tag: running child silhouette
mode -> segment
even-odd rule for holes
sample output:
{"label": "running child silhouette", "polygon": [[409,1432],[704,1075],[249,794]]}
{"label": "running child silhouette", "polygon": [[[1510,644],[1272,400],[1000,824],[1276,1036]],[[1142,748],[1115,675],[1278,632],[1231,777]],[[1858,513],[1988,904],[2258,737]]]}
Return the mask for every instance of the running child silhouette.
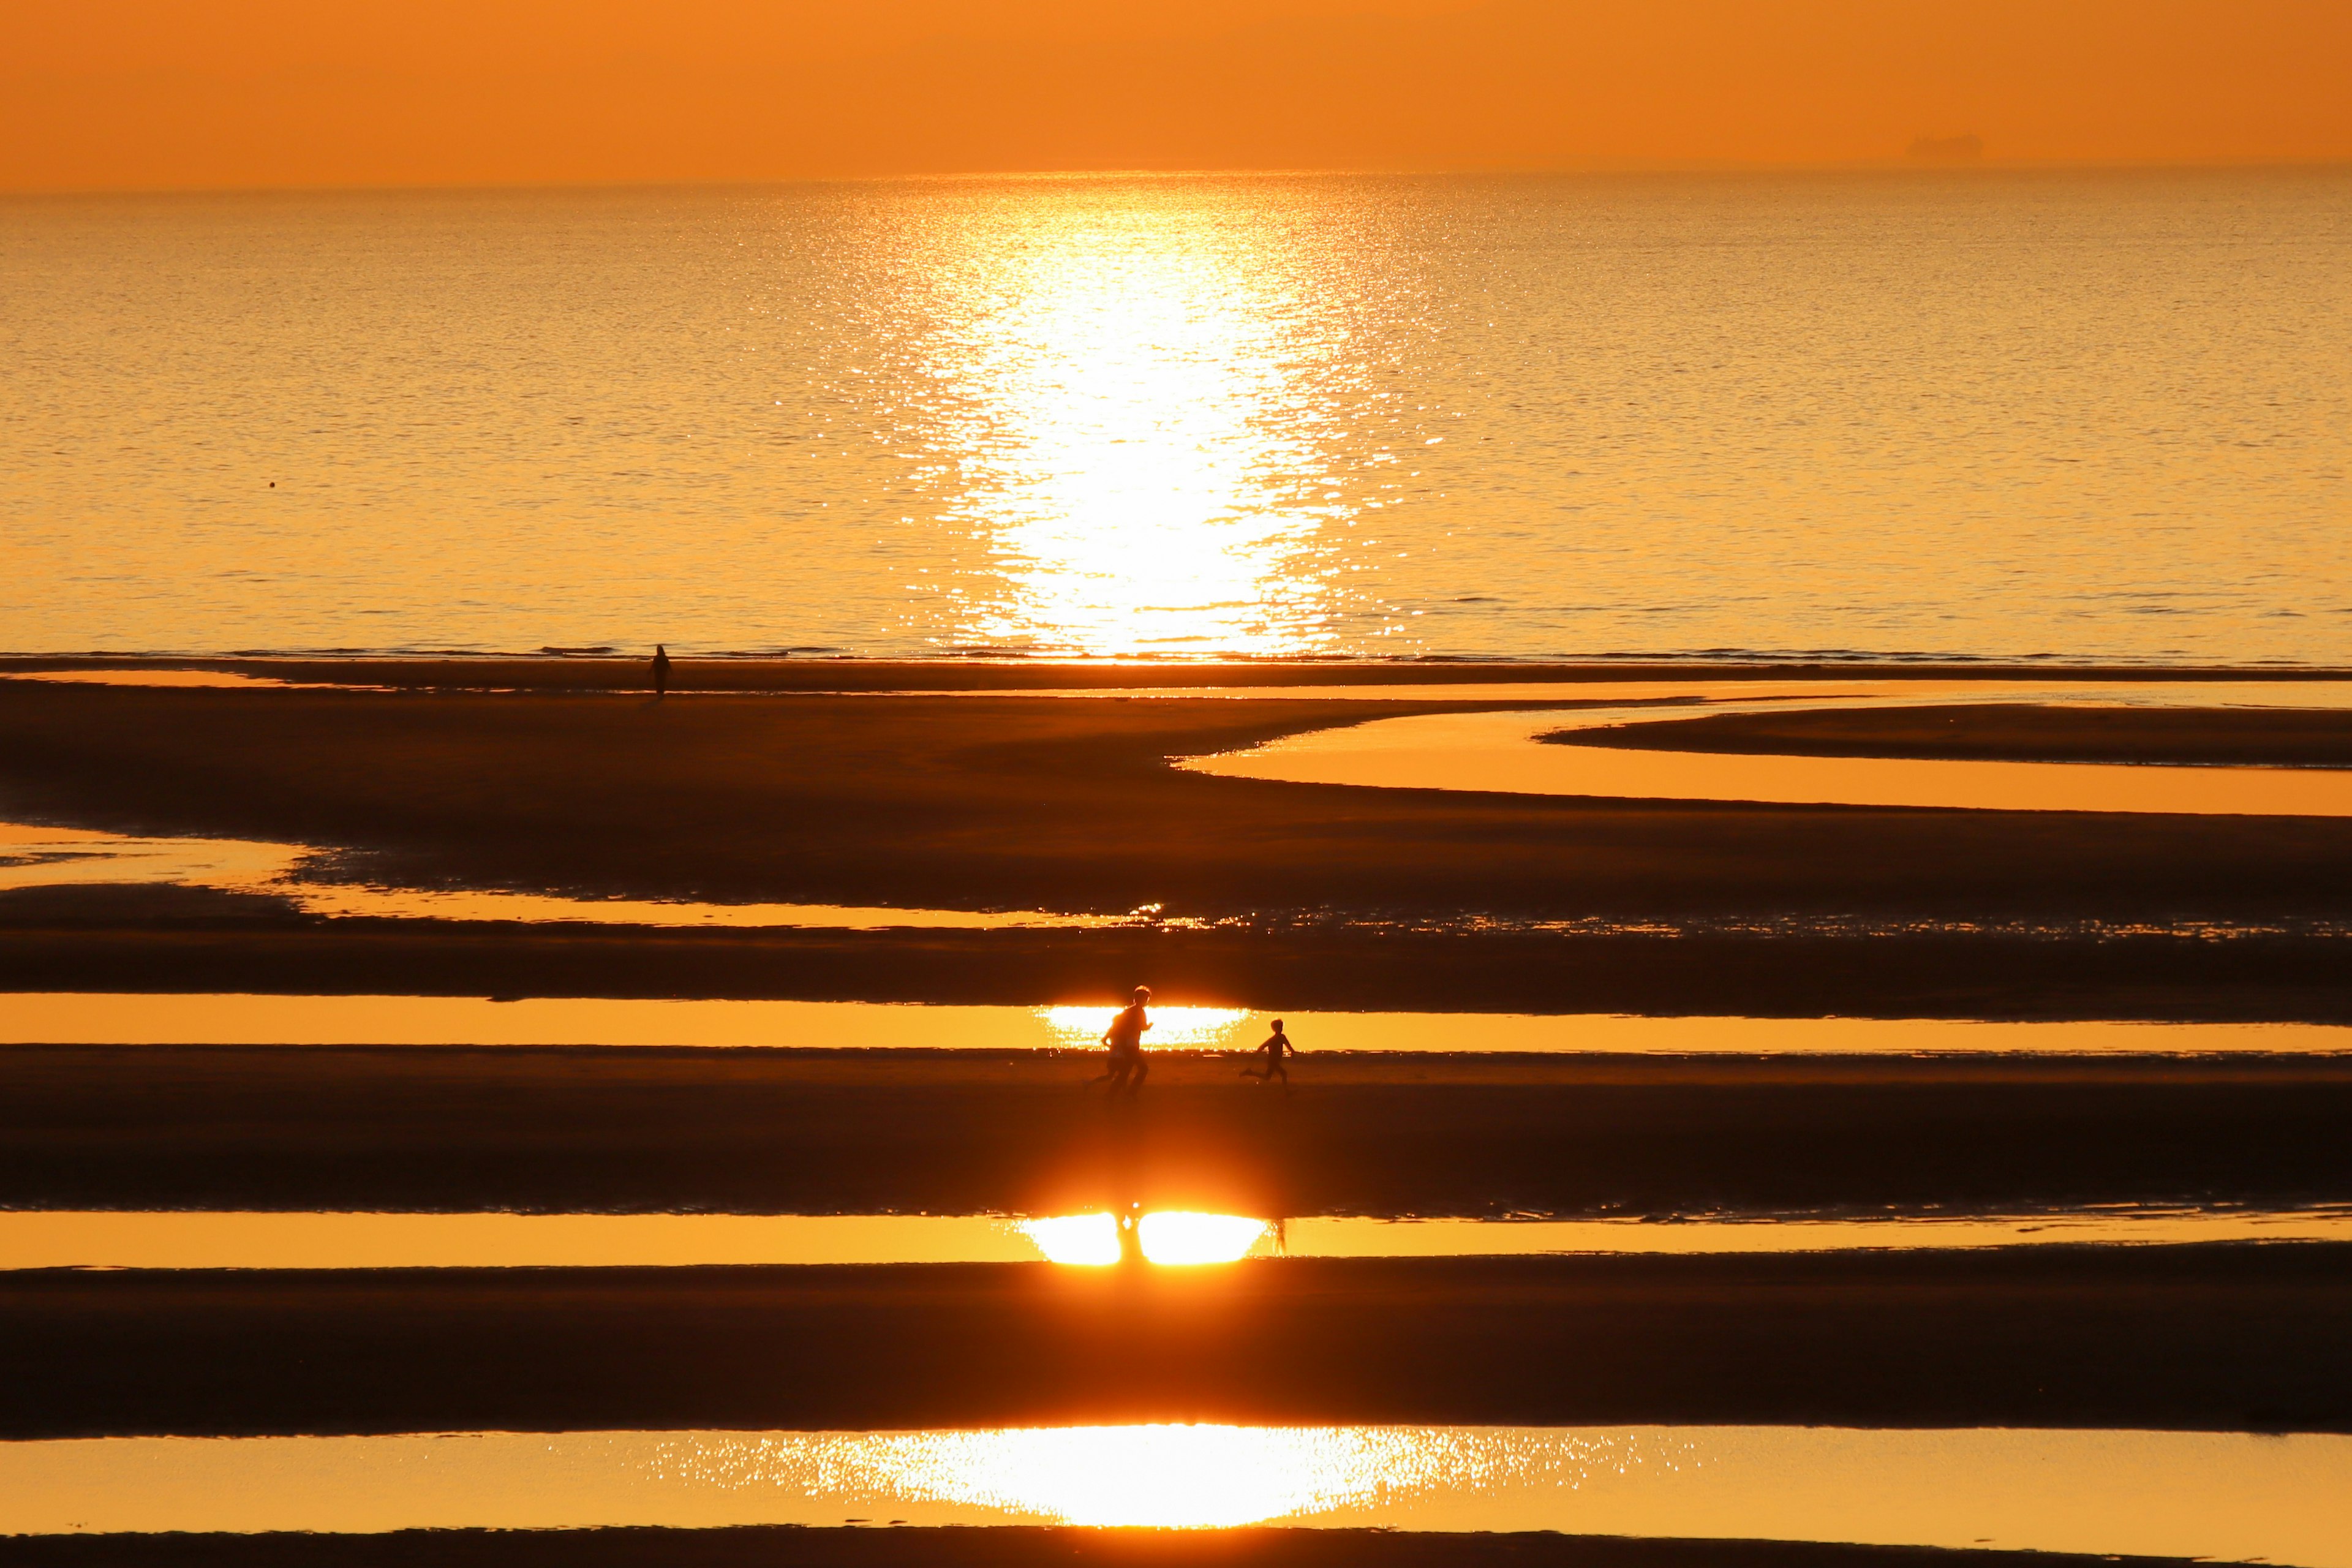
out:
{"label": "running child silhouette", "polygon": [[1272,1022],[1272,1033],[1252,1055],[1264,1054],[1266,1059],[1263,1072],[1251,1068],[1244,1068],[1241,1076],[1259,1079],[1269,1083],[1278,1077],[1287,1089],[1289,1086],[1285,1058],[1296,1054],[1294,1047],[1286,1033],[1284,1020],[1275,1018]]}

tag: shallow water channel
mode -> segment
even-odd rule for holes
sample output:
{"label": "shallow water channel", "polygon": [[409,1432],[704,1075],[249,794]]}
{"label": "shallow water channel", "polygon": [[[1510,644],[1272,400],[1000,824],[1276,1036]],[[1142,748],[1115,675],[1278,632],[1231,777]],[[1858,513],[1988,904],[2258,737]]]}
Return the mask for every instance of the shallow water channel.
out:
{"label": "shallow water channel", "polygon": [[0,1534],[298,1531],[352,1533],[424,1528],[562,1529],[604,1526],[1063,1524],[1215,1528],[1248,1524],[1750,1539],[2177,1556],[2352,1568],[2352,1437],[2179,1432],[1638,1426],[1619,1428],[1393,1426],[1255,1427],[1204,1425],[877,1432],[604,1432],[242,1438],[115,1438],[0,1443]]}
{"label": "shallow water channel", "polygon": [[1097,929],[1134,924],[1147,917],[781,903],[584,898],[499,889],[422,888],[320,879],[310,873],[323,852],[299,844],[194,837],[147,837],[18,823],[0,823],[0,892],[45,888],[110,886],[180,886],[279,900],[302,914],[319,917],[642,926],[659,928],[884,930]]}
{"label": "shallow water channel", "polygon": [[1181,1211],[1018,1215],[0,1211],[0,1270],[72,1268],[207,1269],[677,1267],[1044,1262],[1083,1268],[1132,1262],[1174,1267],[1227,1264],[1245,1259],[1781,1253],[2066,1245],[2177,1245],[2203,1242],[2352,1242],[2352,1205],[2273,1209],[2109,1205],[2027,1214],[1887,1213],[1833,1216],[1700,1216],[1479,1220],[1317,1216],[1280,1219]]}
{"label": "shallow water channel", "polygon": [[2336,682],[2064,688],[2008,681],[1820,686],[1801,692],[1750,690],[1683,707],[1588,707],[1546,711],[1444,713],[1381,720],[1286,737],[1246,751],[1186,759],[1177,765],[1202,773],[1291,783],[1592,797],[1947,809],[2296,816],[2352,816],[2352,769],[1980,761],[1725,753],[1546,743],[1545,736],[1685,720],[1703,714],[1897,708],[1986,701],[2142,707],[2284,707],[2340,710],[2352,700],[2352,684]]}
{"label": "shallow water channel", "polygon": [[[235,1046],[657,1047],[838,1050],[1094,1051],[1116,1008],[1099,1005],[1003,1006],[825,1002],[532,997],[509,1001],[458,996],[131,993],[14,993],[0,1000],[0,1045],[210,1045]],[[1291,1071],[1307,1082],[1318,1052],[1726,1055],[1864,1055],[1989,1054],[2189,1056],[2240,1053],[2311,1055],[2352,1052],[2352,1026],[2299,1024],[2191,1024],[2097,1021],[1990,1022],[1969,1020],[1288,1011],[1284,1017],[1300,1056]],[[1271,1016],[1262,1010],[1155,1005],[1148,1049],[1246,1052],[1264,1037]]]}

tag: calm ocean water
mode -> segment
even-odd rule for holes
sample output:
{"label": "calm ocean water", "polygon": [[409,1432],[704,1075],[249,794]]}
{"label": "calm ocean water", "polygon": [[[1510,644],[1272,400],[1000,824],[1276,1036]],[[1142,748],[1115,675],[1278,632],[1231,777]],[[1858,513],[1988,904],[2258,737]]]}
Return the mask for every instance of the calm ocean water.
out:
{"label": "calm ocean water", "polygon": [[672,650],[1538,657],[1764,651],[2352,664],[2352,172],[2255,174],[1443,179],[1308,177],[966,180],[722,190],[16,200],[0,209],[0,645],[22,652],[670,647]]}

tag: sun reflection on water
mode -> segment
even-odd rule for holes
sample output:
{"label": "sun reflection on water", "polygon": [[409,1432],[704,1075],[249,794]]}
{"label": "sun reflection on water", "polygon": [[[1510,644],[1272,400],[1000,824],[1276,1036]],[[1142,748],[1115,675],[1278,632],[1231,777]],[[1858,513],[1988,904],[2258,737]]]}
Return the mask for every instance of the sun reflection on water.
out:
{"label": "sun reflection on water", "polygon": [[1521,1481],[1594,1463],[1620,1468],[1635,1456],[1607,1441],[1570,1443],[1559,1453],[1486,1430],[1405,1427],[1259,1427],[1171,1424],[1112,1426],[811,1435],[717,1446],[680,1444],[663,1467],[681,1479],[736,1487],[775,1485],[893,1505],[943,1503],[988,1510],[1005,1521],[1174,1529],[1216,1529],[1391,1504],[1433,1490]]}
{"label": "sun reflection on water", "polygon": [[[1181,1211],[1155,1211],[1131,1222],[1136,1250],[1143,1260],[1164,1266],[1188,1266],[1235,1262],[1250,1255],[1271,1232],[1271,1222],[1244,1216]],[[1106,1267],[1118,1263],[1126,1254],[1127,1237],[1121,1220],[1108,1212],[1016,1221],[1013,1227],[1032,1241],[1051,1263],[1081,1267]]]}
{"label": "sun reflection on water", "polygon": [[1018,233],[975,237],[953,276],[951,313],[962,320],[933,373],[956,393],[950,422],[960,484],[950,515],[987,553],[984,595],[967,605],[967,644],[1112,655],[1186,651],[1297,655],[1332,645],[1333,575],[1320,535],[1353,511],[1317,441],[1334,388],[1306,384],[1326,345],[1278,239],[1195,209],[1132,203],[1109,210],[1078,201],[1037,203]]}
{"label": "sun reflection on water", "polygon": [[1143,1215],[1138,1226],[1141,1250],[1148,1260],[1170,1266],[1230,1262],[1244,1258],[1269,1233],[1267,1221],[1244,1216],[1166,1210]]}
{"label": "sun reflection on water", "polygon": [[1015,1222],[1014,1228],[1030,1239],[1051,1263],[1081,1267],[1105,1267],[1119,1262],[1122,1255],[1120,1229],[1118,1219],[1108,1212],[1073,1215],[1027,1219]]}
{"label": "sun reflection on water", "polygon": [[1935,1546],[2352,1568],[2352,1439],[2341,1436],[2016,1429],[1864,1430],[1811,1427],[1240,1426],[1140,1425],[1002,1429],[470,1433],[226,1438],[83,1438],[0,1443],[0,1534],[528,1530],[657,1527],[1075,1524],[1200,1530],[1251,1525]]}
{"label": "sun reflection on water", "polygon": [[[1144,1037],[1145,1048],[1187,1048],[1214,1049],[1230,1047],[1254,1015],[1246,1010],[1207,1007],[1154,1005],[1149,1010],[1152,1026]],[[1037,1010],[1037,1015],[1052,1032],[1057,1044],[1069,1047],[1085,1048],[1097,1047],[1119,1008],[1108,1006],[1058,1005]]]}

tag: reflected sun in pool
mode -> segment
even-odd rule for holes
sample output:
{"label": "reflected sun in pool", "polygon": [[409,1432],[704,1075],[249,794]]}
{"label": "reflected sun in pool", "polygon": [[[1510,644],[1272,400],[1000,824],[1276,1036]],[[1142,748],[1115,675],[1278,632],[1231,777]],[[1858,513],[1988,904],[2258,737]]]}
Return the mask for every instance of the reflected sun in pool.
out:
{"label": "reflected sun in pool", "polygon": [[[1213,1049],[1234,1048],[1253,1015],[1244,1010],[1193,1006],[1154,1006],[1149,1011],[1152,1027],[1145,1037],[1145,1049],[1177,1048]],[[1038,1010],[1058,1045],[1076,1048],[1095,1048],[1119,1008],[1108,1006],[1059,1005]]]}
{"label": "reflected sun in pool", "polygon": [[1433,1469],[1427,1435],[1406,1428],[1291,1428],[1158,1425],[879,1435],[858,1456],[898,1494],[987,1503],[1013,1515],[1074,1525],[1188,1529],[1230,1528],[1360,1503],[1403,1485],[1426,1484]]}
{"label": "reflected sun in pool", "polygon": [[[1246,1257],[1267,1237],[1272,1227],[1267,1221],[1244,1216],[1181,1211],[1148,1212],[1133,1223],[1135,1247],[1144,1260],[1167,1267],[1232,1263]],[[1097,1213],[1018,1221],[1015,1227],[1032,1241],[1051,1263],[1083,1267],[1106,1267],[1120,1262],[1125,1251],[1121,1220],[1109,1213]]]}

